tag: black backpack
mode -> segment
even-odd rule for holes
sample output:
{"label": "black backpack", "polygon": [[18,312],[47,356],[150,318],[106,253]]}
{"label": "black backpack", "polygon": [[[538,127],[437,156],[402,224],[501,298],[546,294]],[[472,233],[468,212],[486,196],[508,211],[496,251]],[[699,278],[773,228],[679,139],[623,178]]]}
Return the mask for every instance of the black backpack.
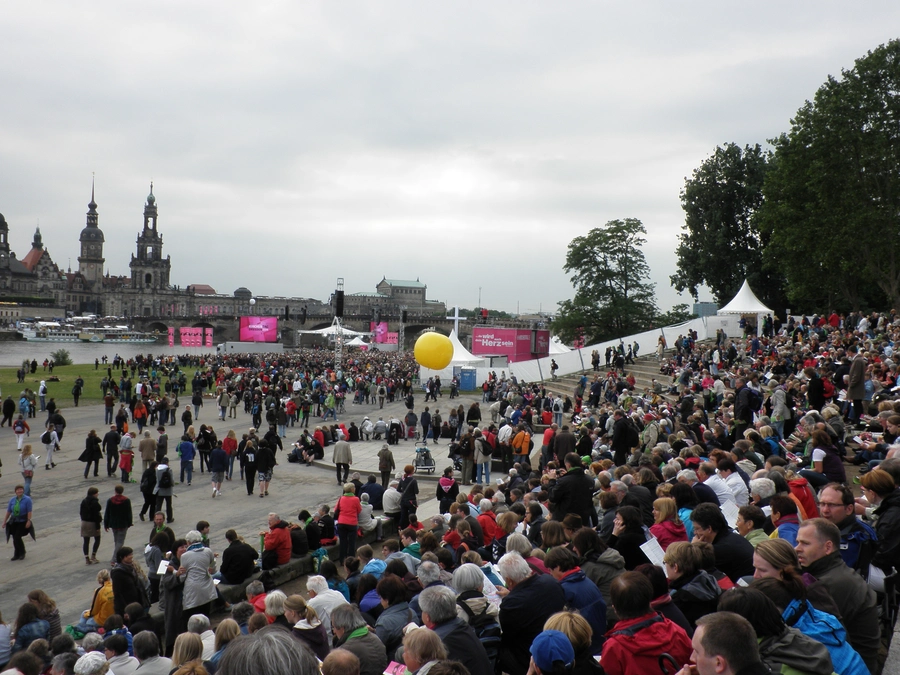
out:
{"label": "black backpack", "polygon": [[43,433],[40,438],[41,443],[45,445],[49,445],[51,442],[51,436],[49,430]]}
{"label": "black backpack", "polygon": [[626,419],[626,439],[630,448],[636,447],[640,445],[640,434],[634,421],[630,419]]}
{"label": "black backpack", "polygon": [[759,411],[762,406],[762,398],[760,393],[753,389],[747,386],[748,392],[748,396],[747,400],[749,408],[755,413]]}
{"label": "black backpack", "polygon": [[171,470],[167,468],[162,474],[159,479],[158,484],[159,489],[167,489],[173,486]]}
{"label": "black backpack", "polygon": [[478,591],[468,591],[461,594],[457,599],[458,606],[462,608],[468,617],[470,626],[483,646],[493,669],[497,666],[501,641],[501,630],[500,625],[496,618],[487,615],[487,602],[480,613],[476,614],[464,600],[474,597],[482,597]]}

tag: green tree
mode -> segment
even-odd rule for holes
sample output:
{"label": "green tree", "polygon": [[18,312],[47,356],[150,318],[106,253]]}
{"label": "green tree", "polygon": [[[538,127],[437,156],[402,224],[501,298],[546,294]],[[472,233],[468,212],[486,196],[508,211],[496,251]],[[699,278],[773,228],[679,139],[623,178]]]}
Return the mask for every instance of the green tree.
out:
{"label": "green tree", "polygon": [[827,311],[837,305],[854,309],[885,305],[900,306],[900,94],[900,41],[894,40],[857,60],[852,70],[842,72],[841,78],[831,77],[795,115],[790,132],[774,140],[775,156],[763,188],[765,200],[759,214],[761,230],[768,235],[767,256],[773,269],[784,270],[792,307],[807,311]]}
{"label": "green tree", "polygon": [[715,301],[721,305],[728,302],[740,288],[745,277],[765,300],[772,301],[781,298],[780,277],[766,274],[763,268],[764,239],[757,226],[755,216],[763,201],[762,189],[771,154],[758,145],[741,147],[732,142],[719,147],[686,180],[680,195],[685,221],[676,251],[678,272],[670,277],[673,287],[680,292],[687,290],[697,301],[699,285],[705,284],[712,292]]}
{"label": "green tree", "polygon": [[675,324],[682,323],[698,317],[689,308],[688,304],[680,303],[675,305],[667,312],[658,314],[654,319],[653,325],[656,327],[662,327]]}
{"label": "green tree", "polygon": [[69,351],[61,348],[55,351],[51,352],[50,357],[54,362],[54,366],[63,366],[72,365],[72,362]]}
{"label": "green tree", "polygon": [[573,299],[560,302],[557,316],[553,323],[554,329],[564,340],[573,340],[582,334],[587,344],[639,332],[650,326],[657,311],[654,294],[654,285],[648,281],[649,269],[641,248],[645,241],[646,231],[640,220],[630,218],[623,220],[613,220],[600,227],[592,229],[586,236],[577,237],[569,244],[564,269],[570,276],[576,292]]}

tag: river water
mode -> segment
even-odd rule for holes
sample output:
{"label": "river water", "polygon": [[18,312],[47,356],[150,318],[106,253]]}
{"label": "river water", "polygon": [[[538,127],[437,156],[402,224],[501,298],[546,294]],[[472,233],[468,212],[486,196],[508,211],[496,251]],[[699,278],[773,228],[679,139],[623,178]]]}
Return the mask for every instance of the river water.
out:
{"label": "river water", "polygon": [[81,343],[17,341],[0,341],[0,366],[20,366],[24,360],[30,361],[34,358],[40,365],[45,358],[49,358],[51,353],[63,348],[68,351],[74,364],[90,364],[106,355],[110,363],[116,354],[126,359],[141,354],[165,355],[202,354],[215,353],[215,347],[186,347],[180,346],[170,347],[164,342],[153,344],[139,344],[117,343],[101,344]]}

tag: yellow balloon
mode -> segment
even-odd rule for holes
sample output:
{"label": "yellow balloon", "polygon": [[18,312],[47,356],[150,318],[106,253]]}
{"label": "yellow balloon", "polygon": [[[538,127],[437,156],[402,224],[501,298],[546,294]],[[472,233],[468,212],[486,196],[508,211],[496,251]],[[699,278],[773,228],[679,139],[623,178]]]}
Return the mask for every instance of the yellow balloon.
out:
{"label": "yellow balloon", "polygon": [[420,336],[417,340],[414,347],[414,355],[416,360],[421,366],[434,370],[442,370],[450,364],[453,356],[453,344],[449,338],[437,332],[429,332]]}

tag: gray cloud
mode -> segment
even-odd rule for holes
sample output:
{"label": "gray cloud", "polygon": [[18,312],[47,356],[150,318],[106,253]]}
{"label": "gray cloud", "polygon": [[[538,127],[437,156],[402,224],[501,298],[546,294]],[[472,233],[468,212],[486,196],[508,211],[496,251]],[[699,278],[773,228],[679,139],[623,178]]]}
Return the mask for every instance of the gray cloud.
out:
{"label": "gray cloud", "polygon": [[677,196],[685,178],[720,142],[761,143],[789,128],[789,119],[823,81],[891,36],[900,14],[894,3],[877,2],[849,15],[844,3],[760,3],[740,7],[719,3],[464,2],[422,3],[161,2],[145,5],[105,0],[81,7],[58,1],[7,6],[0,27],[0,80],[5,87],[0,113],[0,210],[10,223],[12,246],[24,256],[38,220],[52,257],[63,266],[75,258],[94,171],[108,268],[114,274],[126,274],[150,179],[155,180],[165,251],[173,257],[173,283],[208,283],[224,293],[244,284],[259,294],[327,297],[340,275],[350,291],[370,291],[381,276],[422,278],[433,297],[464,306],[476,305],[479,286],[486,306],[511,310],[551,309],[572,290],[562,266],[568,241],[611,218],[640,217],[649,230],[647,253],[662,308],[682,300],[668,284],[677,232],[683,220]]}

